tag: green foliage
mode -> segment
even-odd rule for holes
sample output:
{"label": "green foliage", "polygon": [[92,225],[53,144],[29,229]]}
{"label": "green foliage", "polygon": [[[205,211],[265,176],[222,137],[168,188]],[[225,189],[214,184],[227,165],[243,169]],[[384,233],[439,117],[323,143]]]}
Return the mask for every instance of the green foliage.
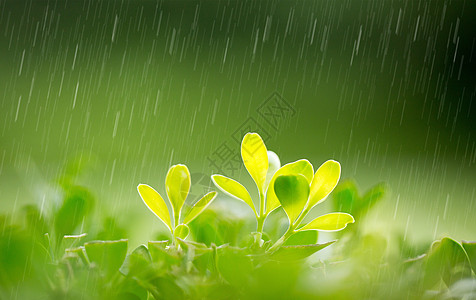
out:
{"label": "green foliage", "polygon": [[200,215],[203,211],[216,197],[216,192],[211,192],[205,195],[195,203],[184,218],[183,222],[181,222],[182,210],[190,189],[191,180],[188,168],[184,165],[174,165],[168,171],[165,182],[167,195],[172,207],[172,212],[174,223],[172,224],[169,211],[166,203],[160,194],[151,187],[145,184],[139,184],[137,188],[139,194],[146,205],[168,228],[173,237],[187,238],[189,231],[187,224]]}
{"label": "green foliage", "polygon": [[[209,206],[218,194],[210,191],[193,205],[185,205],[190,188],[190,175],[185,165],[173,165],[167,174],[165,185],[169,204],[149,185],[139,184],[138,191],[145,204],[166,226],[168,231],[164,238],[141,245],[128,252],[127,227],[120,226],[114,217],[104,218],[94,230],[89,230],[93,219],[94,198],[89,190],[74,183],[74,176],[67,176],[60,181],[65,196],[52,211],[43,211],[32,205],[23,207],[24,226],[13,225],[11,219],[0,215],[0,300],[12,296],[23,299],[265,299],[470,299],[476,292],[475,276],[476,242],[458,242],[446,236],[430,245],[422,241],[413,244],[403,235],[390,232],[385,235],[363,231],[359,223],[365,222],[368,212],[385,196],[387,189],[384,184],[375,185],[361,196],[355,183],[347,180],[335,187],[340,178],[340,164],[332,159],[326,162],[314,172],[312,164],[304,159],[281,166],[277,155],[267,149],[258,134],[245,135],[242,145],[242,156],[245,167],[256,184],[259,196],[259,207],[255,205],[247,189],[239,183],[221,175],[213,175],[212,180],[221,191],[248,204],[255,214],[257,231],[253,233],[254,223]],[[310,219],[306,218],[313,207],[330,196],[335,211]],[[263,226],[270,213],[282,207],[284,213],[273,213],[265,232]],[[339,238],[320,241],[327,235],[318,232],[329,232]],[[359,222],[345,230],[348,225],[354,223],[354,215]],[[74,167],[70,173],[78,173]]]}

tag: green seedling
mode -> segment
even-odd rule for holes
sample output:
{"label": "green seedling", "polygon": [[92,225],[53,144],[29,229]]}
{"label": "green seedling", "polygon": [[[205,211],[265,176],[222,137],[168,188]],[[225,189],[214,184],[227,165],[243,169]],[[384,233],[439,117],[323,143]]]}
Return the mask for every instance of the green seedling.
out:
{"label": "green seedling", "polygon": [[185,239],[188,235],[190,231],[188,225],[192,221],[206,209],[216,197],[217,193],[213,191],[208,193],[195,203],[185,216],[182,215],[183,207],[190,190],[191,181],[189,169],[185,165],[179,164],[171,167],[167,173],[165,182],[166,192],[172,208],[172,219],[166,203],[160,194],[151,187],[145,184],[139,184],[137,188],[140,196],[146,205],[167,227],[174,239],[177,238]]}
{"label": "green seedling", "polygon": [[256,209],[253,201],[247,189],[240,183],[230,178],[218,174],[212,175],[213,182],[223,192],[248,204],[253,211],[257,221],[257,232],[261,235],[267,216],[274,210],[282,206],[288,217],[290,225],[287,232],[268,250],[272,252],[278,248],[292,235],[300,231],[310,230],[327,231],[335,231],[342,230],[349,223],[354,223],[354,218],[349,213],[332,213],[319,217],[299,228],[303,220],[314,206],[324,201],[336,186],[340,176],[341,168],[338,162],[331,160],[324,163],[315,173],[312,165],[308,160],[302,159],[280,167],[279,159],[273,152],[268,151],[261,137],[256,133],[248,133],[244,136],[241,146],[241,154],[245,167],[256,184],[259,196],[259,210]]}

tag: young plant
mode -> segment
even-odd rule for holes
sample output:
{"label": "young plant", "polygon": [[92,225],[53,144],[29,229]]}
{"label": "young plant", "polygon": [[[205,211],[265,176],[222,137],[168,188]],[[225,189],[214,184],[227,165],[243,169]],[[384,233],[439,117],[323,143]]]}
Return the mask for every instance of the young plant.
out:
{"label": "young plant", "polygon": [[290,224],[286,233],[267,251],[273,251],[279,248],[290,236],[299,231],[315,230],[324,231],[335,231],[342,230],[349,223],[354,223],[354,218],[348,213],[332,213],[317,218],[301,228],[297,228],[312,208],[319,203],[323,202],[335,187],[340,177],[340,164],[332,160],[325,162],[315,173],[311,163],[305,159],[298,160],[280,167],[279,158],[272,152],[267,150],[263,141],[257,133],[248,133],[244,136],[241,146],[241,154],[245,167],[255,182],[259,193],[259,213],[256,209],[249,193],[245,187],[233,179],[218,174],[212,175],[213,182],[223,192],[248,204],[254,212],[257,222],[257,232],[262,233],[265,220],[272,211],[282,206],[288,217]]}
{"label": "young plant", "polygon": [[244,137],[241,144],[241,154],[243,162],[248,172],[256,184],[259,195],[259,207],[257,212],[254,203],[247,189],[240,183],[230,178],[217,174],[212,175],[212,180],[217,187],[225,193],[244,202],[250,206],[254,213],[257,221],[257,232],[262,233],[265,220],[271,211],[279,207],[273,203],[266,208],[266,192],[271,181],[269,179],[280,166],[280,160],[274,152],[268,151],[261,137],[256,133],[247,133]]}
{"label": "young plant", "polygon": [[272,187],[276,196],[284,210],[289,220],[289,225],[288,229],[282,237],[273,245],[267,251],[272,252],[282,245],[290,236],[298,232],[312,230],[332,232],[342,230],[350,223],[354,223],[354,217],[348,213],[336,212],[323,215],[303,225],[301,223],[315,205],[323,202],[336,186],[340,177],[341,169],[340,165],[337,161],[329,160],[322,164],[312,177],[312,173],[307,176],[298,173],[286,175],[281,175],[277,176]]}
{"label": "young plant", "polygon": [[175,242],[175,238],[185,239],[189,233],[189,229],[188,224],[203,212],[216,197],[217,193],[213,191],[208,193],[195,203],[186,215],[182,219],[182,209],[189,192],[191,184],[190,172],[185,165],[179,164],[171,167],[168,171],[165,182],[166,192],[172,208],[172,220],[165,201],[158,192],[148,185],[144,184],[139,184],[137,188],[142,199],[146,205],[168,228]]}

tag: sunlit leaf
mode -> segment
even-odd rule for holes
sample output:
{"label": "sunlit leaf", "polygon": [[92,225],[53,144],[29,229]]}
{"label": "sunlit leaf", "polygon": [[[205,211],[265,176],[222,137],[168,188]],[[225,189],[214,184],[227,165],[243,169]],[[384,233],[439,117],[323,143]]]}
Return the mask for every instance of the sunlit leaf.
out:
{"label": "sunlit leaf", "polygon": [[90,262],[96,264],[101,269],[105,271],[109,276],[118,271],[123,263],[126,256],[127,250],[127,240],[118,240],[116,241],[95,241],[89,242],[84,245],[86,253]]}
{"label": "sunlit leaf", "polygon": [[268,158],[266,146],[260,136],[256,133],[247,133],[243,139],[241,146],[241,153],[244,164],[247,170],[255,182],[259,190],[260,191],[264,191],[264,186],[268,169]]}
{"label": "sunlit leaf", "polygon": [[212,175],[212,180],[217,187],[222,191],[227,194],[233,197],[243,201],[249,205],[253,210],[256,213],[255,207],[250,195],[244,186],[238,182],[234,180],[224,176],[215,174],[216,175]]}
{"label": "sunlit leaf", "polygon": [[177,227],[180,216],[181,209],[185,201],[190,189],[191,183],[190,173],[188,169],[185,165],[179,164],[171,167],[168,172],[166,176],[166,192],[173,209],[175,223]]}
{"label": "sunlit leaf", "polygon": [[271,259],[281,261],[289,261],[305,259],[306,258],[320,250],[321,250],[334,243],[336,241],[331,241],[321,244],[308,245],[288,246],[282,246],[275,252],[271,255]]}
{"label": "sunlit leaf", "polygon": [[287,215],[291,224],[295,221],[300,214],[304,207],[308,199],[309,193],[309,184],[307,180],[304,176],[300,175],[282,175],[277,177],[274,184],[274,188],[276,195]]}
{"label": "sunlit leaf", "polygon": [[216,198],[217,194],[217,192],[209,192],[193,205],[191,209],[186,216],[183,222],[183,223],[187,224],[189,223],[199,215],[202,211],[206,209],[211,202]]}
{"label": "sunlit leaf", "polygon": [[287,164],[280,168],[273,176],[269,184],[266,195],[266,212],[269,213],[280,206],[280,203],[276,196],[274,189],[274,183],[277,177],[283,175],[303,175],[307,180],[309,184],[311,183],[314,173],[312,164],[306,159],[303,159]]}
{"label": "sunlit leaf", "polygon": [[300,229],[302,231],[307,230],[330,231],[338,231],[343,229],[350,223],[354,223],[354,218],[350,214],[337,212],[338,213],[331,213],[320,216],[316,218]]}
{"label": "sunlit leaf", "polygon": [[142,199],[146,205],[171,231],[171,227],[172,228],[170,216],[167,206],[165,202],[158,192],[151,187],[145,184],[139,184],[137,188],[140,195]]}
{"label": "sunlit leaf", "polygon": [[328,160],[319,167],[315,174],[311,183],[311,189],[310,193],[309,202],[307,206],[309,209],[321,202],[325,200],[328,195],[330,194],[337,184],[340,178],[341,168],[340,164],[336,161],[332,160]]}
{"label": "sunlit leaf", "polygon": [[188,226],[185,224],[181,224],[177,226],[174,231],[174,236],[179,238],[184,239],[188,236],[190,231]]}
{"label": "sunlit leaf", "polygon": [[476,242],[474,241],[463,241],[462,244],[463,247],[466,252],[469,259],[474,273],[476,274]]}

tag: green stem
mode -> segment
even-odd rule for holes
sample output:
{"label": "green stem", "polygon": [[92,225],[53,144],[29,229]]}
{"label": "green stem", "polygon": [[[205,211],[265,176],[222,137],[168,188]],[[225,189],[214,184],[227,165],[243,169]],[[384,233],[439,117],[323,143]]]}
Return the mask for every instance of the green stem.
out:
{"label": "green stem", "polygon": [[288,229],[285,234],[272,245],[267,251],[267,252],[271,253],[278,249],[291,235],[295,233],[294,226],[290,225]]}
{"label": "green stem", "polygon": [[260,203],[259,214],[257,218],[257,231],[258,233],[262,233],[263,231],[264,223],[266,216],[264,211],[265,201],[264,195],[261,189],[259,189],[259,197]]}

